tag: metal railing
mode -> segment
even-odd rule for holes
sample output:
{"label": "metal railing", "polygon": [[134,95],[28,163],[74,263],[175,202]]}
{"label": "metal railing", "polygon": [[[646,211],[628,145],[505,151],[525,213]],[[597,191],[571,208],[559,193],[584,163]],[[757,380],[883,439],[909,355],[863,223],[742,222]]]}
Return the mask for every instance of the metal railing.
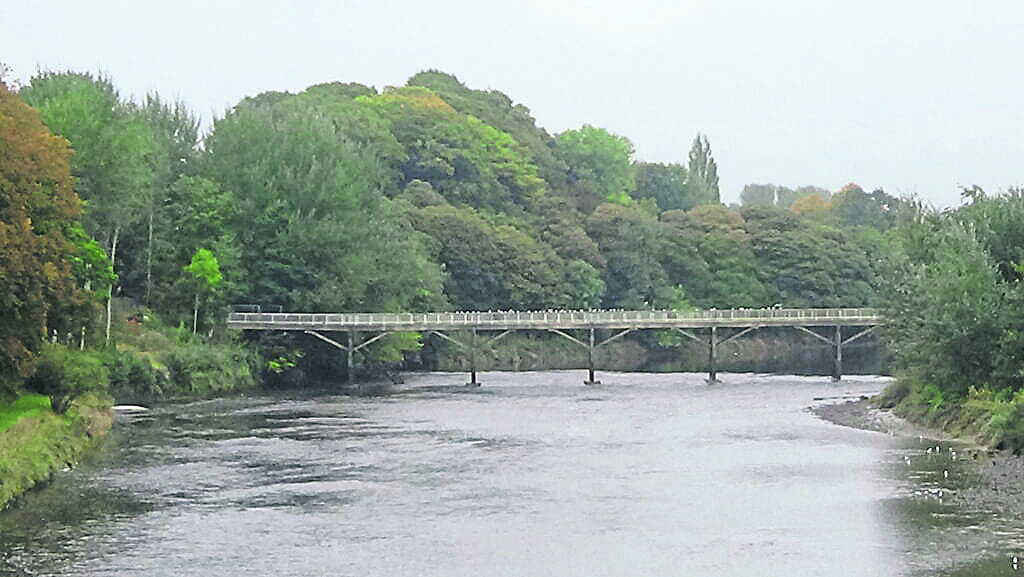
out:
{"label": "metal railing", "polygon": [[486,311],[411,313],[258,313],[236,312],[229,315],[227,323],[229,327],[262,330],[295,330],[312,329],[335,330],[400,330],[505,329],[588,328],[677,328],[715,326],[855,325],[866,326],[880,324],[877,310],[866,308],[801,309],[765,308],[688,311],[655,310],[651,311],[604,310]]}

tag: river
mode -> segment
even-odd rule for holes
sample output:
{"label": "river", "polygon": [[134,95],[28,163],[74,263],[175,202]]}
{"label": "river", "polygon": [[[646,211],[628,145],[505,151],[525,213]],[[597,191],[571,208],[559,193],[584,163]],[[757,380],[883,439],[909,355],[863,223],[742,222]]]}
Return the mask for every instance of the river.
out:
{"label": "river", "polygon": [[940,457],[926,452],[933,442],[843,428],[820,420],[806,409],[813,404],[877,393],[888,381],[879,377],[848,377],[836,384],[826,378],[725,374],[721,384],[707,385],[700,374],[599,374],[605,385],[583,386],[584,371],[481,374],[482,388],[463,388],[464,375],[434,373],[408,377],[407,383],[354,395],[288,392],[156,407],[145,413],[120,415],[104,451],[0,515],[0,575],[216,576],[241,575],[309,576],[763,576],[1014,575],[1009,558],[1024,542],[1024,526],[986,513],[964,513],[943,502],[937,492],[969,484],[969,470],[947,461],[948,445]]}

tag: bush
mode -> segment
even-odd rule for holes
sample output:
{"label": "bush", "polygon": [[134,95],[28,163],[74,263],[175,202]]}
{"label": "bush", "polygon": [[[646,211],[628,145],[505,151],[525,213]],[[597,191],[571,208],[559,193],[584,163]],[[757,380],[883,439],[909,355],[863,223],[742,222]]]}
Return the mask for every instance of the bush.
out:
{"label": "bush", "polygon": [[989,433],[992,437],[994,445],[999,448],[1011,450],[1019,455],[1024,448],[1024,391],[1018,391],[1011,401],[999,404],[993,409],[991,418],[988,424]]}
{"label": "bush", "polygon": [[108,385],[108,372],[101,359],[93,351],[77,351],[58,344],[46,344],[43,348],[34,372],[25,382],[27,389],[50,397],[52,410],[57,414],[63,414],[75,398],[87,392],[105,390]]}
{"label": "bush", "polygon": [[932,411],[937,411],[943,406],[947,399],[944,391],[934,384],[929,383],[922,388],[919,393],[921,399],[930,406]]}
{"label": "bush", "polygon": [[194,397],[207,396],[214,393],[235,390],[243,390],[253,388],[257,383],[254,369],[257,365],[256,356],[238,344],[217,344],[193,342],[177,349],[168,354],[167,365],[172,394]]}
{"label": "bush", "polygon": [[111,351],[105,358],[105,364],[109,373],[109,384],[110,392],[116,399],[137,399],[156,398],[162,396],[168,384],[167,375],[162,371],[154,367],[147,358],[128,352]]}

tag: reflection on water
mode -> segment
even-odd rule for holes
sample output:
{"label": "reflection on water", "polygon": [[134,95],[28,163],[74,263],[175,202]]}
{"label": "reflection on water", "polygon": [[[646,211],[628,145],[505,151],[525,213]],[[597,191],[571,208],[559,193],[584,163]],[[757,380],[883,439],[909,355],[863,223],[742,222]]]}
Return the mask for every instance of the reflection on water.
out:
{"label": "reflection on water", "polygon": [[0,573],[14,575],[357,575],[361,576],[558,575],[1011,575],[1010,555],[1023,544],[1021,527],[985,512],[959,512],[955,494],[970,482],[970,467],[953,458],[948,446],[837,427],[819,420],[804,409],[822,397],[855,397],[881,390],[883,378],[851,378],[835,384],[824,378],[725,375],[725,384],[708,386],[701,375],[603,374],[604,385],[584,387],[578,372],[484,374],[482,388],[456,387],[465,376],[436,374],[411,377],[407,384],[369,396],[298,393],[167,406],[119,419],[110,444],[102,454],[0,516]]}

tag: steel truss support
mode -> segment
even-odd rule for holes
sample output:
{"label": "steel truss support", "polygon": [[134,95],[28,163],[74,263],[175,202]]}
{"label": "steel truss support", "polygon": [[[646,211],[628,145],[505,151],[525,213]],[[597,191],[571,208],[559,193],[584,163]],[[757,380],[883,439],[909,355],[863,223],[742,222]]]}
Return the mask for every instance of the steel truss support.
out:
{"label": "steel truss support", "polygon": [[832,338],[822,335],[813,330],[800,326],[793,327],[804,332],[823,342],[827,343],[832,349],[833,353],[833,371],[832,378],[835,382],[841,380],[842,372],[842,349],[843,345],[847,344],[873,331],[875,326],[868,327],[853,335],[843,339],[840,325],[835,325]]}
{"label": "steel truss support", "polygon": [[[470,365],[470,374],[471,378],[467,386],[479,386],[480,384],[477,379],[477,353],[480,348],[477,343],[478,336],[476,328],[470,330],[470,339],[468,344],[461,341],[440,331],[433,330],[428,332],[456,345],[468,354]],[[513,332],[516,329],[508,329],[495,336],[483,342],[483,347],[489,347],[500,339]]]}
{"label": "steel truss support", "polygon": [[595,379],[595,354],[596,349],[622,337],[636,329],[632,328],[625,329],[602,341],[595,343],[595,328],[589,328],[589,342],[584,342],[565,332],[559,329],[547,329],[551,332],[559,335],[587,349],[588,353],[588,379],[583,383],[588,385],[599,384],[601,383]]}
{"label": "steel truss support", "polygon": [[346,371],[348,383],[350,386],[354,384],[353,359],[354,353],[391,333],[391,331],[385,331],[359,344],[354,344],[358,339],[358,335],[357,331],[346,331],[347,339],[347,345],[342,344],[313,330],[305,330],[304,333],[311,335],[338,348],[346,351]]}
{"label": "steel truss support", "polygon": [[681,328],[672,328],[677,332],[695,341],[708,348],[708,372],[709,376],[707,380],[709,384],[720,382],[717,378],[717,350],[718,346],[725,344],[761,327],[759,326],[750,326],[720,341],[716,337],[716,329],[718,328],[713,326],[709,328],[709,334],[707,339],[703,339]]}

